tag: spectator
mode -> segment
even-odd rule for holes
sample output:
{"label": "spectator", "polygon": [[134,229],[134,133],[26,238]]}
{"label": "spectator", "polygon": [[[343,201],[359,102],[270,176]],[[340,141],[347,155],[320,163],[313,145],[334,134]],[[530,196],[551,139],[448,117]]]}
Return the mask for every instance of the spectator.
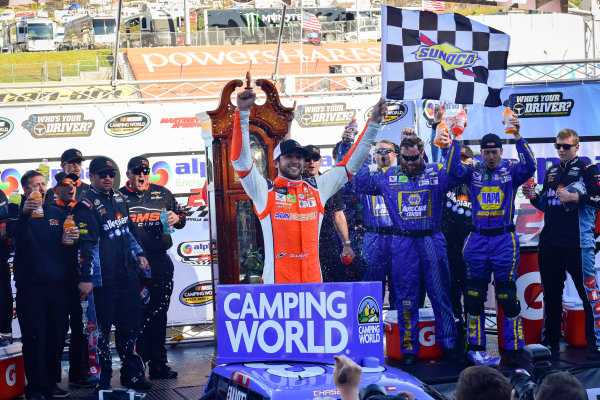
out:
{"label": "spectator", "polygon": [[67,174],[75,174],[78,178],[76,181],[76,189],[75,200],[79,201],[83,195],[90,187],[90,185],[82,181],[81,177],[83,173],[83,162],[85,160],[80,151],[76,149],[67,149],[61,156],[61,163],[60,165],[63,171]]}
{"label": "spectator", "polygon": [[333,375],[335,386],[340,389],[340,395],[342,400],[359,400],[359,386],[361,381],[362,371],[361,367],[352,360],[344,355],[334,356],[335,365]]}
{"label": "spectator", "polygon": [[586,392],[579,381],[570,373],[566,371],[562,371],[546,375],[538,385],[536,389],[535,400],[587,400],[588,397]]}
{"label": "spectator", "polygon": [[136,272],[137,268],[148,269],[148,262],[140,246],[136,226],[130,219],[127,205],[122,195],[112,189],[116,172],[116,168],[112,161],[105,157],[95,157],[90,164],[90,172],[91,188],[77,204],[74,209],[75,220],[81,232],[79,272],[80,276],[79,291],[81,300],[88,299],[88,322],[96,318],[99,368],[99,381],[95,391],[111,390],[112,362],[109,343],[112,324],[116,327],[115,338],[117,351],[122,362],[120,381],[122,385],[137,390],[149,389],[152,385],[145,380],[143,360],[135,353],[135,346],[141,323],[141,307],[140,292]]}
{"label": "spectator", "polygon": [[455,347],[456,343],[456,327],[452,313],[448,294],[449,278],[445,241],[441,231],[441,207],[443,194],[454,185],[453,179],[448,176],[441,164],[425,164],[423,159],[424,145],[420,138],[413,136],[405,136],[400,145],[401,158],[399,166],[389,168],[383,173],[371,175],[365,165],[355,178],[356,191],[360,193],[383,196],[394,225],[392,244],[392,271],[394,282],[395,299],[401,326],[400,337],[404,365],[415,364],[420,347],[418,322],[419,313],[420,281],[423,276],[437,322],[436,337],[442,348],[447,359],[455,361],[458,357]]}
{"label": "spectator", "polygon": [[[88,388],[93,386],[89,379],[88,354],[88,342],[84,330],[82,319],[83,313],[78,291],[79,278],[77,254],[73,254],[73,256],[69,261],[69,272],[67,282],[67,304],[69,323],[71,334],[69,344],[69,385],[75,387]],[[71,215],[76,202],[75,198],[77,185],[79,178],[75,173],[68,174],[64,172],[59,172],[54,177],[56,184],[53,190],[55,197],[55,201],[54,206],[62,210],[65,216]]]}
{"label": "spectator", "polygon": [[8,200],[4,192],[0,190],[0,347],[8,344],[12,335],[13,301],[10,268],[8,262],[10,255],[11,248],[10,244],[11,240],[8,235],[7,228],[10,216]]}
{"label": "spectator", "polygon": [[455,390],[455,400],[511,400],[512,387],[509,380],[498,371],[488,366],[472,366],[461,371]]}
{"label": "spectator", "polygon": [[[542,342],[555,354],[559,352],[559,341],[561,333],[562,305],[562,294],[567,271],[571,275],[578,293],[583,303],[585,315],[585,335],[588,345],[588,354],[590,358],[600,358],[600,302],[594,268],[595,262],[595,249],[594,226],[597,210],[600,206],[600,177],[598,167],[582,160],[576,155],[579,148],[579,135],[571,129],[563,129],[558,133],[555,144],[560,162],[550,167],[546,173],[542,190],[539,195],[527,187],[523,187],[524,193],[529,197],[533,197],[531,204],[545,213],[544,218],[544,226],[539,237],[539,266],[544,295],[544,309],[545,315]],[[566,188],[573,184],[582,187],[579,192]]]}
{"label": "spectator", "polygon": [[[265,263],[263,271],[263,282],[268,283],[299,283],[322,282],[318,260],[318,246],[320,223],[323,212],[323,204],[359,169],[367,155],[370,145],[377,132],[386,104],[382,98],[373,109],[372,120],[365,132],[364,137],[343,161],[327,173],[315,178],[301,179],[304,158],[307,154],[306,150],[293,140],[282,141],[276,148],[273,155],[274,164],[278,171],[278,176],[273,182],[265,178],[254,168],[250,152],[249,137],[249,111],[254,103],[256,96],[250,88],[238,93],[236,115],[233,130],[233,167],[237,171],[245,191],[253,201],[256,212],[260,219],[265,243]],[[299,207],[300,196],[305,198],[305,207]]]}
{"label": "spectator", "polygon": [[484,163],[472,165],[465,165],[460,162],[461,153],[460,148],[462,135],[456,135],[449,152],[445,149],[444,158],[447,162],[448,173],[470,187],[474,219],[473,230],[466,239],[464,247],[464,257],[467,268],[467,278],[465,290],[465,309],[467,316],[467,337],[469,350],[485,352],[486,343],[484,306],[488,283],[493,271],[497,299],[504,312],[503,321],[503,336],[509,364],[517,366],[520,362],[520,351],[524,345],[520,308],[516,287],[516,269],[519,262],[519,241],[514,232],[514,201],[518,187],[535,174],[536,161],[527,143],[519,134],[520,126],[517,116],[511,116],[511,123],[518,129],[514,136],[520,162],[502,159],[503,152],[501,139],[495,134],[487,134],[481,140],[481,151]]}
{"label": "spectator", "polygon": [[[319,239],[319,259],[321,267],[323,282],[344,282],[348,281],[348,275],[347,266],[341,263],[341,259],[345,256],[354,258],[355,255],[350,245],[347,222],[344,213],[344,207],[338,190],[325,204],[323,217]],[[316,177],[322,174],[319,171],[322,163],[322,159],[320,153],[320,149],[312,144],[305,147],[309,155],[305,158],[303,175],[305,178]],[[340,249],[340,240],[343,246]]]}
{"label": "spectator", "polygon": [[[26,198],[22,205],[18,219],[11,229],[14,236],[16,245],[14,263],[14,273],[17,290],[16,301],[17,313],[22,336],[24,366],[27,382],[25,393],[27,399],[43,399],[53,397],[66,397],[70,394],[58,387],[61,371],[60,363],[67,326],[67,311],[66,284],[68,277],[69,259],[76,257],[76,246],[66,246],[62,244],[65,216],[63,212],[44,201],[46,194],[46,180],[38,171],[29,171],[20,179]],[[30,215],[37,207],[43,207],[44,216],[35,218]],[[36,199],[30,195],[35,191],[41,193],[43,199]],[[69,236],[75,242],[79,235],[76,231]]]}
{"label": "spectator", "polygon": [[186,216],[173,195],[169,190],[161,186],[150,183],[150,166],[147,158],[139,156],[130,159],[127,166],[128,181],[120,190],[128,203],[130,219],[137,224],[142,246],[146,251],[151,273],[151,278],[149,286],[149,293],[150,299],[143,312],[142,327],[137,345],[137,351],[145,362],[149,363],[149,374],[151,379],[173,379],[177,377],[177,372],[171,370],[168,365],[167,354],[165,347],[165,341],[167,321],[167,314],[173,289],[173,280],[174,268],[173,263],[166,251],[173,246],[173,241],[170,235],[164,233],[164,228],[160,220],[161,209],[165,209],[167,213],[167,223],[177,229],[182,229],[186,223]]}

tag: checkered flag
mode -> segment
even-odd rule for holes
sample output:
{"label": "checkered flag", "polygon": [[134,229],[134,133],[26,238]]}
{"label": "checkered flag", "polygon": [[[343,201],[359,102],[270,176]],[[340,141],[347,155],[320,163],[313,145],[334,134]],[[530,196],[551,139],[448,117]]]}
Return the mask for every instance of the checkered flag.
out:
{"label": "checkered flag", "polygon": [[500,92],[505,83],[510,37],[504,33],[455,13],[438,14],[424,11],[414,11],[382,6],[382,61],[383,97],[395,100],[407,100],[424,99],[443,100],[458,104],[483,104],[489,107],[501,106]]}

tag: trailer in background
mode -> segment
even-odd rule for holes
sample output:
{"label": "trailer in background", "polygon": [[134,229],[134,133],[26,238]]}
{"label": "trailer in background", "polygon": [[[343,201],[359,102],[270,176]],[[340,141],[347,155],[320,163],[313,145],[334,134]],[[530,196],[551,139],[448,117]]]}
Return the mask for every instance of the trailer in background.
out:
{"label": "trailer in background", "polygon": [[60,50],[89,49],[94,47],[94,37],[93,22],[91,16],[82,16],[84,17],[77,18],[70,21],[65,25],[64,32],[64,40],[59,44],[58,49]]}
{"label": "trailer in background", "polygon": [[95,45],[96,48],[101,47],[109,47],[114,45],[116,38],[116,18],[113,16],[108,15],[104,16],[96,16],[92,18],[94,35]]}
{"label": "trailer in background", "polygon": [[31,51],[55,51],[56,24],[50,18],[27,18],[20,19],[8,25],[8,43],[12,52]]}

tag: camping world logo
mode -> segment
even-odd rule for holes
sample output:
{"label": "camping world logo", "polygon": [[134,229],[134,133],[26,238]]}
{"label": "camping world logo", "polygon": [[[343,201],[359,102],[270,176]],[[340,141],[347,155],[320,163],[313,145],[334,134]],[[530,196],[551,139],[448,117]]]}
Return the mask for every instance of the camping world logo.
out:
{"label": "camping world logo", "polygon": [[152,174],[150,177],[150,182],[161,186],[165,186],[168,182],[171,174],[171,168],[165,161],[160,161],[153,164],[152,169]]}
{"label": "camping world logo", "polygon": [[371,297],[366,297],[361,300],[358,311],[358,324],[378,324],[380,321],[380,309],[376,301]]}
{"label": "camping world logo", "polygon": [[455,69],[468,76],[475,77],[474,72],[470,69],[479,59],[477,52],[469,51],[465,51],[448,43],[437,44],[422,33],[418,39],[424,44],[413,53],[417,60],[428,60],[436,62],[447,72]]}
{"label": "camping world logo", "polygon": [[6,118],[0,117],[0,139],[1,139],[9,135],[12,131],[14,127],[14,125],[12,121]]}

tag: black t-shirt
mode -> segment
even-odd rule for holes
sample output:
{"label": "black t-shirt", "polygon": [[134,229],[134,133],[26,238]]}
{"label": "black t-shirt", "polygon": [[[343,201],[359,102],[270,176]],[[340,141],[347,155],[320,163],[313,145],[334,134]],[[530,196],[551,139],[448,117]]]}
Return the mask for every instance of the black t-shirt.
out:
{"label": "black t-shirt", "polygon": [[329,198],[325,204],[324,209],[324,215],[321,227],[320,238],[320,249],[323,249],[322,244],[327,243],[335,243],[335,237],[337,234],[334,223],[334,213],[340,211],[344,211],[344,205],[340,191],[337,191],[333,196]]}
{"label": "black t-shirt", "polygon": [[472,212],[472,206],[470,192],[468,186],[463,184],[448,191],[443,198],[442,221],[442,230],[445,232],[454,232],[466,235],[470,231],[473,219]]}

